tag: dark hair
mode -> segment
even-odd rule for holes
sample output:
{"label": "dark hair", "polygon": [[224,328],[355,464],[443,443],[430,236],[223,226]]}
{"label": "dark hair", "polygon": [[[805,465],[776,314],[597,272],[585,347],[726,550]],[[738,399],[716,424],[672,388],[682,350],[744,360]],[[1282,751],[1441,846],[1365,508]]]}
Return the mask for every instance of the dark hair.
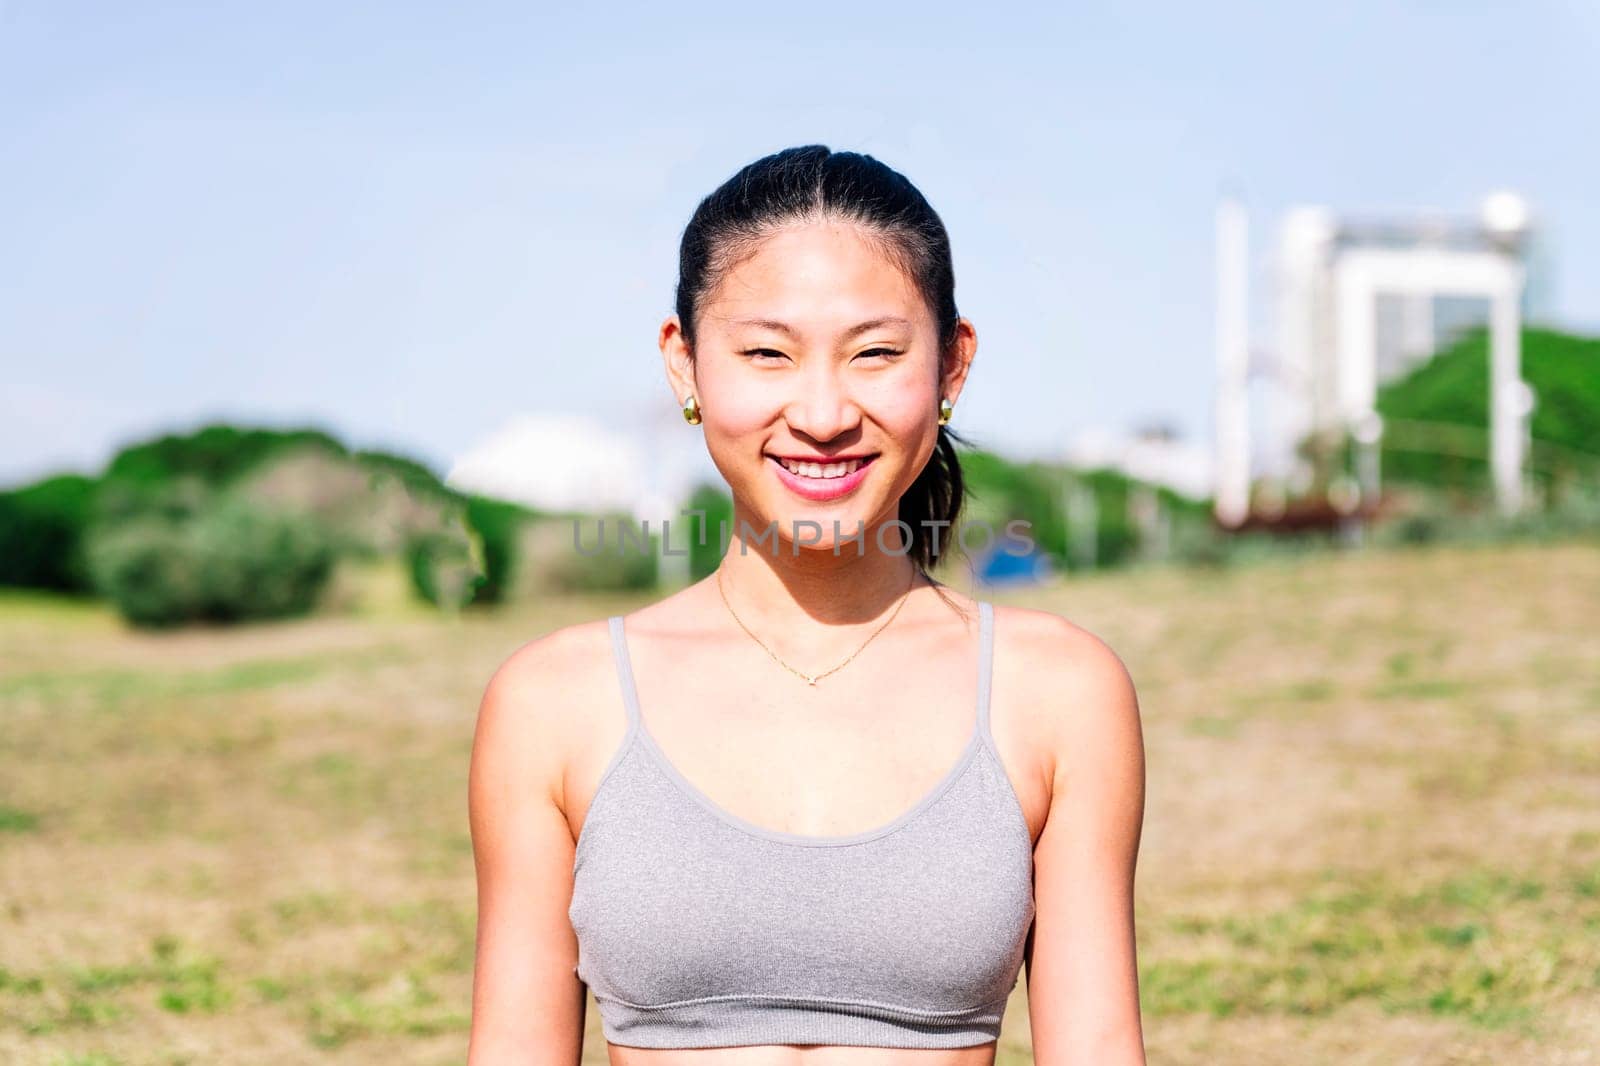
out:
{"label": "dark hair", "polygon": [[[948,235],[940,217],[906,177],[867,154],[832,151],[822,144],[787,148],[748,164],[700,202],[684,232],[680,247],[676,309],[686,344],[693,353],[698,309],[729,269],[750,255],[777,228],[797,221],[835,219],[857,223],[906,274],[926,300],[938,328],[941,371],[955,341],[959,317],[954,298],[954,275]],[[967,494],[955,444],[967,442],[947,426],[940,426],[934,454],[900,501],[899,518],[911,527],[909,555],[925,573],[945,551]]]}

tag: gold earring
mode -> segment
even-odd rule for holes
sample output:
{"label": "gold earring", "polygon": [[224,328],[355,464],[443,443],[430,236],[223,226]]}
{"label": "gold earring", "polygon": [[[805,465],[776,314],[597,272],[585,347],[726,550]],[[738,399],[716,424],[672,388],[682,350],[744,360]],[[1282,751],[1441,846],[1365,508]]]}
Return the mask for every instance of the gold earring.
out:
{"label": "gold earring", "polygon": [[683,415],[686,422],[692,425],[697,425],[703,422],[696,397],[691,393],[683,403]]}
{"label": "gold earring", "polygon": [[942,426],[949,423],[953,415],[953,407],[948,398],[941,398],[938,424]]}

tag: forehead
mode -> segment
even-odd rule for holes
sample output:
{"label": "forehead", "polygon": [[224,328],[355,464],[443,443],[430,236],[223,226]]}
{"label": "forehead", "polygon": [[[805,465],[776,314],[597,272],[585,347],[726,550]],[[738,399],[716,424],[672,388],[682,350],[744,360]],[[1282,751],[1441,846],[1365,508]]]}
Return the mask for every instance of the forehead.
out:
{"label": "forehead", "polygon": [[907,319],[919,326],[931,325],[931,316],[919,291],[894,259],[856,225],[840,222],[812,222],[785,226],[762,241],[754,253],[727,270],[701,313],[707,326],[739,329],[739,320],[757,319],[783,321],[799,329],[822,331],[846,328],[866,320],[892,316]]}

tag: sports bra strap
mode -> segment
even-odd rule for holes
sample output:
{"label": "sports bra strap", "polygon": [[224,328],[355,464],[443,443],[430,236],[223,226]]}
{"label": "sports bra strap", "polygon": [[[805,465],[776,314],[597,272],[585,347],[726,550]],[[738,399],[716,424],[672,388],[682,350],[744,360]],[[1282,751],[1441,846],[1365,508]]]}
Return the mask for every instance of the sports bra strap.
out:
{"label": "sports bra strap", "polygon": [[616,615],[609,618],[609,624],[614,661],[627,715],[629,727],[638,726],[640,715],[636,687],[627,646],[622,615]]}
{"label": "sports bra strap", "polygon": [[990,720],[989,711],[993,658],[993,607],[990,601],[979,601],[980,641],[978,693],[978,727],[985,736],[990,736]]}

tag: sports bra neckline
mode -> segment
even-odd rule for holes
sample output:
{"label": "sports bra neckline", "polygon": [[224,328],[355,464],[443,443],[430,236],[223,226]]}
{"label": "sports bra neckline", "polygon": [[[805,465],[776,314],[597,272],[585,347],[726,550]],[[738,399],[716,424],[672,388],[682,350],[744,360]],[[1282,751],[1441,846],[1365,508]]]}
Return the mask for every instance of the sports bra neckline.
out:
{"label": "sports bra neckline", "polygon": [[638,739],[651,758],[679,790],[725,824],[747,834],[777,843],[803,847],[831,847],[863,844],[888,836],[914,822],[961,778],[979,752],[990,745],[988,724],[993,652],[993,628],[992,603],[979,600],[979,655],[976,705],[972,732],[952,765],[911,807],[876,827],[849,834],[799,834],[762,827],[726,809],[686,777],[664,752],[644,721],[629,654],[623,615],[616,615],[608,619],[619,678],[628,717],[628,740]]}

